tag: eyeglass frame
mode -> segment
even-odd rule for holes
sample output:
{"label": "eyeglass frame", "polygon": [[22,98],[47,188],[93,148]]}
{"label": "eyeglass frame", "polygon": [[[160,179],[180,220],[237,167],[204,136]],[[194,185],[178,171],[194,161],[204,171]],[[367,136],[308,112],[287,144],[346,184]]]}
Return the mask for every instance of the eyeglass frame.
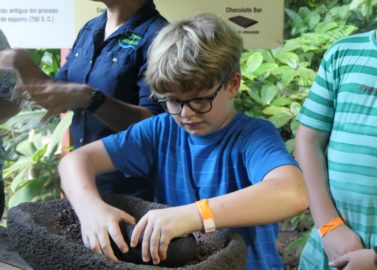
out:
{"label": "eyeglass frame", "polygon": [[[183,107],[186,104],[192,111],[196,113],[201,114],[207,113],[211,111],[213,107],[213,102],[217,95],[224,85],[222,81],[219,86],[217,88],[214,94],[204,97],[197,97],[187,100],[171,99],[166,97],[164,98],[158,99],[157,102],[160,103],[166,112],[172,115],[178,115],[182,113]],[[208,110],[203,112],[202,111],[198,111],[191,106],[190,103],[191,102],[197,100],[204,100],[209,102],[210,106]],[[177,113],[171,113],[167,108],[167,102],[169,101],[173,101],[180,104],[180,111]]]}

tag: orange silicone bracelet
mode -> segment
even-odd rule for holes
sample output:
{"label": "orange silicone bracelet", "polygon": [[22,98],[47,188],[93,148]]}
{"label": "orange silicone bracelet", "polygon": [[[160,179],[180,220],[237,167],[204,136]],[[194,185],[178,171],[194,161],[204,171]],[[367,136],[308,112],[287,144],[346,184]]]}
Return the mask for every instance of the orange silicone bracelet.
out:
{"label": "orange silicone bracelet", "polygon": [[208,201],[207,199],[203,199],[196,202],[198,208],[201,216],[205,233],[207,233],[215,231],[215,225],[212,211],[208,203]]}
{"label": "orange silicone bracelet", "polygon": [[325,224],[318,229],[319,234],[321,238],[324,237],[327,233],[341,225],[345,223],[344,222],[340,217],[336,217],[338,218],[335,218],[329,222]]}

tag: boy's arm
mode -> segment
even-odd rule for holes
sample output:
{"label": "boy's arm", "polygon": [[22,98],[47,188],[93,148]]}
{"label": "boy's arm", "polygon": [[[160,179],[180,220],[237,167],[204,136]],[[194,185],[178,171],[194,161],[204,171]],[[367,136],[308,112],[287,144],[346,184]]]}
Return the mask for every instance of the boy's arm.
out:
{"label": "boy's arm", "polygon": [[[322,132],[300,125],[296,137],[295,155],[303,171],[309,195],[310,210],[314,220],[315,226],[319,228],[333,219],[339,216],[330,194],[328,183],[328,171],[327,166],[326,153],[329,137],[329,133]],[[339,256],[344,254],[350,251],[362,248],[362,245],[358,236],[346,225],[341,225],[324,236],[322,239],[325,250],[330,260],[334,260]]]}
{"label": "boy's arm", "polygon": [[292,165],[283,165],[272,170],[264,177],[263,181],[255,185],[250,186],[241,190],[211,199],[210,204],[214,212],[216,226],[222,228],[234,227],[251,226],[274,223],[293,216],[302,212],[308,207],[308,202],[307,193],[303,177],[298,168]]}
{"label": "boy's arm", "polygon": [[[225,228],[249,226],[273,223],[278,221],[296,215],[308,207],[306,189],[304,181],[301,173],[297,167],[290,165],[284,165],[273,170],[267,174],[262,182],[248,187],[232,193],[209,199],[209,204],[213,213],[216,229]],[[145,230],[142,245],[143,257],[145,261],[153,260],[153,263],[157,264],[166,257],[166,252],[171,239],[199,230],[204,230],[199,212],[195,203],[187,205],[159,210],[154,210],[147,213],[138,223],[135,228],[131,241],[131,246],[135,246],[142,232]]]}
{"label": "boy's arm", "polygon": [[119,226],[119,222],[123,221],[127,223],[134,224],[136,219],[124,212],[105,203],[101,198],[98,192],[95,182],[95,175],[106,172],[113,171],[114,167],[101,141],[96,141],[72,152],[62,159],[59,165],[59,171],[63,190],[71,203],[80,221],[83,241],[85,246],[97,253],[102,253],[112,260],[117,260],[110,245],[109,235],[123,252],[127,252],[128,247],[123,238]]}

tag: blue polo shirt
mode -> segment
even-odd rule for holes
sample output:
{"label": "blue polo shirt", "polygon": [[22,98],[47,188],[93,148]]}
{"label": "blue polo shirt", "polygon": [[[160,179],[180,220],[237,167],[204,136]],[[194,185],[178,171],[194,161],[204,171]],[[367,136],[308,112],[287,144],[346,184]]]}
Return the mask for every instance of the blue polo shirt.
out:
{"label": "blue polo shirt", "polygon": [[[154,113],[162,112],[160,106],[149,98],[150,90],[144,79],[144,74],[146,67],[148,48],[156,34],[167,22],[156,9],[153,2],[149,0],[147,4],[122,25],[110,36],[104,42],[104,30],[107,19],[106,12],[86,23],[80,31],[71,51],[68,56],[67,61],[56,76],[56,80],[81,83],[85,83],[107,95],[131,104],[139,105],[149,109]],[[78,108],[74,113],[73,121],[71,127],[71,132],[73,139],[73,146],[77,148],[111,134],[115,133],[103,124],[88,112]],[[98,187],[102,193],[114,192],[114,179],[123,178],[121,173],[99,177],[104,181],[97,180]],[[138,190],[142,187],[132,186],[124,190]],[[111,180],[112,183],[101,186],[100,182],[107,182]],[[121,192],[119,185],[115,191]]]}

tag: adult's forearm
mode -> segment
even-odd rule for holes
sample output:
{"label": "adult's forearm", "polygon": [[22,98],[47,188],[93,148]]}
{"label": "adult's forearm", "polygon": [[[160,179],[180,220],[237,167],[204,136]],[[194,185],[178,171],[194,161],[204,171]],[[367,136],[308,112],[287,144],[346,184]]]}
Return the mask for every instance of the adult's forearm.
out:
{"label": "adult's forearm", "polygon": [[24,50],[15,50],[14,63],[14,65],[17,70],[18,71],[21,78],[23,84],[33,84],[46,81],[47,80],[54,80],[44,72],[41,69],[34,61],[28,53]]}
{"label": "adult's forearm", "polygon": [[143,107],[126,103],[115,99],[110,97],[106,97],[105,103],[94,113],[94,116],[111,129],[115,132],[118,132],[128,128],[130,125],[152,116],[153,114],[151,111]]}

